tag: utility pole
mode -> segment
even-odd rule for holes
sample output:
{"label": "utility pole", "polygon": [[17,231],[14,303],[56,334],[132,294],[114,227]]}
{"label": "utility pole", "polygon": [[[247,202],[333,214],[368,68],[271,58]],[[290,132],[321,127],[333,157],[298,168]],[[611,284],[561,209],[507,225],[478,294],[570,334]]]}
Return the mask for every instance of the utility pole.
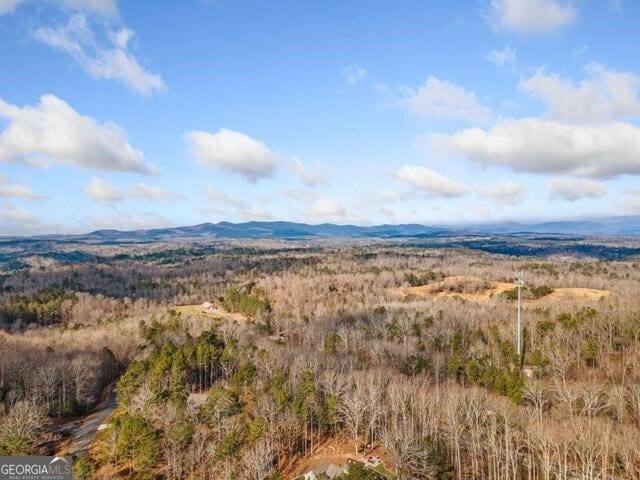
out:
{"label": "utility pole", "polygon": [[524,284],[520,274],[515,282],[517,289],[518,298],[517,313],[517,329],[516,340],[517,352],[519,359],[522,355],[521,340],[521,290]]}

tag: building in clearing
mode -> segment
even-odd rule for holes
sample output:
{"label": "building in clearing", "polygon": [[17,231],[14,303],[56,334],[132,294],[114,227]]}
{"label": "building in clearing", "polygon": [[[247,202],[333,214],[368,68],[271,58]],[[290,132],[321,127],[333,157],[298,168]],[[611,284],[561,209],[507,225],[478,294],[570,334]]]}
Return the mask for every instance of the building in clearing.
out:
{"label": "building in clearing", "polygon": [[323,478],[327,478],[331,480],[346,472],[346,468],[330,463],[324,464],[318,466],[312,470],[304,474],[304,480],[319,480]]}
{"label": "building in clearing", "polygon": [[208,312],[211,313],[215,312],[219,309],[218,305],[216,305],[210,302],[206,301],[202,303],[201,307],[204,312]]}
{"label": "building in clearing", "polygon": [[208,395],[207,393],[191,393],[187,398],[187,407],[190,411],[194,412],[198,412],[206,402]]}

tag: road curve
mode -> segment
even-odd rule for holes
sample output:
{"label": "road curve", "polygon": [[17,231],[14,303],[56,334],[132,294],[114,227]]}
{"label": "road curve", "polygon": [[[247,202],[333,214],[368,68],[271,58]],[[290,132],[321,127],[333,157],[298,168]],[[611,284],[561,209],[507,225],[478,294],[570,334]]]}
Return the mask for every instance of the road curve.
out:
{"label": "road curve", "polygon": [[82,454],[89,450],[97,435],[99,427],[105,422],[117,406],[117,395],[114,387],[111,387],[107,401],[102,404],[98,409],[80,420],[76,420],[73,424],[65,425],[57,429],[62,434],[71,438],[71,444],[68,454],[75,456]]}

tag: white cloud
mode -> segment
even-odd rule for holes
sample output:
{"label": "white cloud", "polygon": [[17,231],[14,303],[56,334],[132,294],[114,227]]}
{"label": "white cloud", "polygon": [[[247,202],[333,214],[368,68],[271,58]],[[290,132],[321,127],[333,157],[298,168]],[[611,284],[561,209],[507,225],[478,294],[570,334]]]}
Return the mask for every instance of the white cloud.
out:
{"label": "white cloud", "polygon": [[205,166],[223,169],[240,175],[252,182],[271,176],[278,162],[278,157],[263,143],[250,137],[246,134],[226,129],[222,129],[215,133],[203,131],[190,131],[185,136],[192,154],[199,163]]}
{"label": "white cloud", "polygon": [[516,50],[511,48],[510,46],[506,46],[501,50],[493,50],[486,54],[485,58],[492,63],[497,66],[502,67],[509,65],[515,65],[517,56]]}
{"label": "white cloud", "polygon": [[348,216],[347,211],[340,201],[334,198],[328,197],[323,197],[318,199],[314,202],[309,210],[305,214],[304,216],[316,221],[344,221]]}
{"label": "white cloud", "polygon": [[[51,0],[51,4],[57,4],[62,8],[66,10],[79,11],[91,14],[95,14],[106,17],[115,17],[118,13],[118,8],[115,0]],[[14,11],[20,4],[26,3],[30,0],[0,0],[0,15]]]}
{"label": "white cloud", "polygon": [[350,64],[343,68],[341,73],[343,78],[349,85],[353,86],[363,80],[367,78],[367,70],[362,67],[358,65]]}
{"label": "white cloud", "polygon": [[139,212],[129,212],[120,210],[116,210],[113,214],[97,216],[92,219],[95,228],[108,229],[130,230],[167,227],[171,224],[169,220],[163,216],[157,213],[149,211]]}
{"label": "white cloud", "polygon": [[504,181],[497,184],[485,193],[496,203],[503,206],[515,205],[521,203],[524,199],[526,192],[526,188],[524,185],[511,181]]}
{"label": "white cloud", "polygon": [[249,204],[245,201],[238,197],[219,191],[209,188],[206,195],[208,201],[212,207],[219,209],[220,205],[225,206],[231,207],[239,210],[243,210],[249,208]]}
{"label": "white cloud", "polygon": [[11,12],[15,10],[19,4],[24,2],[26,0],[0,0],[0,15],[6,14]]}
{"label": "white cloud", "polygon": [[453,83],[429,76],[423,85],[416,89],[408,88],[403,89],[404,97],[401,101],[402,105],[406,107],[409,112],[421,118],[441,118],[459,120],[475,123],[484,123],[490,120],[493,116],[491,109],[481,104],[474,92],[468,91]]}
{"label": "white cloud", "polygon": [[122,82],[130,89],[140,94],[147,95],[162,91],[166,88],[160,75],[153,74],[143,68],[128,47],[130,39],[134,36],[134,32],[126,28],[107,32],[112,45],[105,46],[100,44],[88,24],[86,17],[82,14],[76,14],[71,17],[66,25],[53,28],[41,27],[34,32],[35,37],[39,40],[53,48],[69,55],[92,77],[98,79],[112,79]]}
{"label": "white cloud", "polygon": [[576,201],[585,198],[590,198],[595,199],[604,197],[607,193],[607,189],[605,185],[600,182],[580,179],[567,179],[553,178],[549,182],[550,199],[562,199],[568,201]]}
{"label": "white cloud", "polygon": [[31,188],[21,185],[11,184],[7,176],[0,172],[0,197],[11,198],[21,198],[30,199],[45,198],[33,192]]}
{"label": "white cloud", "polygon": [[552,118],[575,123],[589,123],[638,117],[640,113],[640,76],[625,72],[609,70],[600,65],[590,64],[586,69],[590,77],[576,85],[571,80],[562,78],[553,74],[547,74],[541,71],[529,78],[523,79],[520,83],[520,88],[543,101],[548,106],[548,116]]}
{"label": "white cloud", "polygon": [[303,162],[296,158],[292,158],[289,163],[291,169],[297,178],[305,185],[309,187],[313,187],[318,186],[327,182],[327,178],[325,174],[317,168],[311,169],[304,164]]}
{"label": "white cloud", "polygon": [[396,191],[392,190],[386,190],[378,193],[377,197],[380,201],[388,203],[393,203],[397,202],[401,200],[401,197]]}
{"label": "white cloud", "polygon": [[538,34],[556,31],[565,26],[572,24],[578,16],[578,11],[569,1],[547,0],[492,0],[489,14],[491,22],[498,28],[526,34]]}
{"label": "white cloud", "polygon": [[39,105],[19,107],[0,100],[0,118],[8,119],[8,124],[0,133],[0,161],[21,163],[42,167],[51,163],[68,164],[90,169],[124,171],[146,174],[155,173],[155,168],[145,163],[143,154],[127,143],[126,134],[120,126],[112,122],[101,124],[89,117],[81,115],[65,102],[57,97],[49,94],[41,97]]}
{"label": "white cloud", "polygon": [[58,0],[64,8],[75,11],[82,11],[88,13],[93,13],[108,17],[112,17],[118,15],[118,7],[115,0]]}
{"label": "white cloud", "polygon": [[174,194],[158,186],[153,186],[142,183],[137,183],[125,189],[121,189],[94,176],[85,187],[85,192],[90,199],[101,202],[117,202],[125,200],[135,200],[152,201],[167,200],[175,197]]}
{"label": "white cloud", "polygon": [[439,174],[431,170],[421,166],[405,165],[395,174],[396,178],[402,182],[421,192],[431,196],[440,197],[459,197],[469,193],[469,189],[462,183]]}
{"label": "white cloud", "polygon": [[265,208],[261,207],[254,207],[240,212],[240,219],[247,221],[266,221],[273,220],[273,216],[270,211]]}
{"label": "white cloud", "polygon": [[226,220],[240,220],[244,221],[253,220],[269,220],[273,218],[272,214],[263,206],[256,206],[256,201],[249,202],[230,194],[209,188],[206,194],[206,204],[198,209],[202,213],[215,215]]}
{"label": "white cloud", "polygon": [[281,190],[282,195],[301,203],[310,203],[318,198],[318,194],[315,192],[307,189],[295,188],[288,188]]}
{"label": "white cloud", "polygon": [[0,217],[4,220],[10,223],[15,224],[26,226],[31,226],[35,225],[39,223],[36,217],[32,215],[29,211],[19,208],[8,206],[0,213]]}
{"label": "white cloud", "polygon": [[116,187],[98,178],[93,177],[85,188],[85,193],[92,199],[96,201],[108,201],[106,202],[122,201],[124,197],[123,193]]}
{"label": "white cloud", "polygon": [[554,121],[536,118],[526,118],[515,120],[509,119],[498,122],[493,128],[486,130],[475,128],[466,129],[450,134],[433,134],[430,139],[434,145],[454,154],[458,154],[472,161],[486,165],[508,166],[515,170],[539,173],[563,174],[588,177],[610,177],[626,174],[635,175],[640,173],[640,128],[626,123],[613,123],[595,126],[583,125],[569,125]]}
{"label": "white cloud", "polygon": [[166,200],[176,198],[176,195],[169,191],[157,186],[148,185],[144,183],[136,183],[129,188],[128,197],[143,200]]}
{"label": "white cloud", "polygon": [[629,214],[640,215],[640,197],[631,197],[627,198],[617,205],[620,208]]}

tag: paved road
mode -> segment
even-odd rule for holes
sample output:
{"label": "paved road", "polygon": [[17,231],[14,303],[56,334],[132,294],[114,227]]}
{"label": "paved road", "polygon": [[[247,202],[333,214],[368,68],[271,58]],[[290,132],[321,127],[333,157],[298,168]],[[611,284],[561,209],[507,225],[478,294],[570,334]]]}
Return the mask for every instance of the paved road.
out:
{"label": "paved road", "polygon": [[87,451],[90,447],[97,435],[99,426],[103,424],[116,407],[117,403],[117,396],[114,388],[112,386],[107,401],[100,406],[97,410],[80,420],[76,420],[74,423],[62,426],[57,429],[62,434],[71,438],[71,446],[69,452],[70,455],[78,455]]}

